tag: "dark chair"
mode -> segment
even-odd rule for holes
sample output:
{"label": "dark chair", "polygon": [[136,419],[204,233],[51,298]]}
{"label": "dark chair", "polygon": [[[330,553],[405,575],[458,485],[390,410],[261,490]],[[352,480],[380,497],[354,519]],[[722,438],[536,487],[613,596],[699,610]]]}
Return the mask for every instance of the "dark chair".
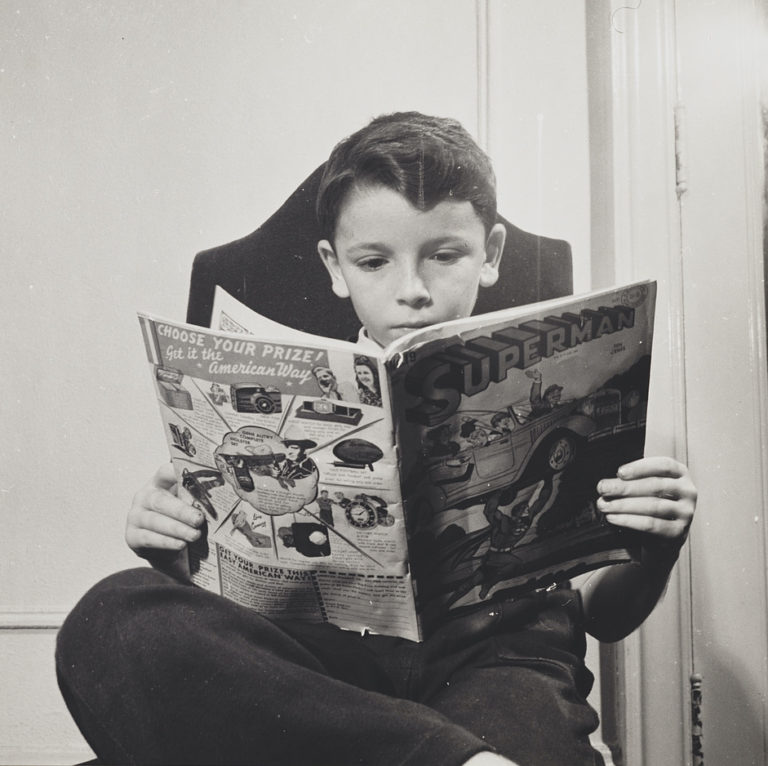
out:
{"label": "dark chair", "polygon": [[[316,252],[316,244],[321,237],[314,211],[315,199],[322,170],[322,165],[310,175],[273,215],[254,232],[236,241],[201,252],[195,258],[192,270],[187,316],[187,322],[209,327],[215,284],[219,285],[247,306],[272,319],[294,328],[330,337],[345,338],[356,335],[359,324],[349,301],[336,298],[330,291],[330,279]],[[499,216],[507,229],[507,238],[500,269],[500,278],[494,287],[481,289],[474,313],[482,313],[570,294],[572,290],[572,266],[570,246],[567,242],[538,236],[523,231]]]}

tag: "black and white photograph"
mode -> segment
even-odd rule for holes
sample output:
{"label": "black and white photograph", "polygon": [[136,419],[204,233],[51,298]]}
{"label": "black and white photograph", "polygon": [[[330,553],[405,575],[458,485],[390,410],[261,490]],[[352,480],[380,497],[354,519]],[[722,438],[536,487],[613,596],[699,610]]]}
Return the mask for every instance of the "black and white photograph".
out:
{"label": "black and white photograph", "polygon": [[0,766],[768,766],[768,158],[768,0],[0,0],[0,219],[6,275],[0,353],[0,520]]}

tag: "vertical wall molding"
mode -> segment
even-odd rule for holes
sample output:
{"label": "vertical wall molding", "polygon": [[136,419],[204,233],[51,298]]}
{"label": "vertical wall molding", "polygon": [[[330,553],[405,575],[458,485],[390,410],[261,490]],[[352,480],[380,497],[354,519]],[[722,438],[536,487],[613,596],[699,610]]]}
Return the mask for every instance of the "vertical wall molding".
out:
{"label": "vertical wall molding", "polygon": [[[687,462],[687,442],[683,270],[680,209],[677,194],[674,112],[678,99],[674,0],[629,4],[620,0],[587,0],[592,198],[593,278],[595,287],[649,277],[659,281],[654,360],[646,454],[666,454]],[[603,709],[603,720],[611,722],[612,731],[605,732],[621,763],[631,766],[655,763],[689,763],[689,677],[692,667],[689,557],[685,550],[675,570],[663,602],[641,628],[617,646],[603,648],[604,664],[618,670],[602,682],[617,685],[603,694],[609,709]]]}
{"label": "vertical wall molding", "polygon": [[[753,256],[748,260],[748,273],[750,315],[748,325],[750,344],[749,370],[754,371],[754,406],[757,413],[757,438],[760,448],[759,473],[759,496],[765,500],[768,496],[768,328],[766,300],[766,256],[768,252],[768,188],[766,184],[766,151],[768,147],[768,80],[768,66],[765,62],[768,54],[768,4],[763,0],[746,4],[743,23],[746,30],[759,30],[757,35],[743,44],[740,65],[746,96],[742,101],[742,124],[744,128],[742,161],[745,175],[744,206],[747,228],[746,235],[749,253]],[[762,557],[764,562],[768,562],[768,524],[763,524]],[[762,566],[764,590],[768,596],[768,566]],[[766,713],[766,729],[768,737],[768,707]],[[768,624],[768,608],[764,614]]]}
{"label": "vertical wall molding", "polygon": [[[691,743],[703,748],[709,762],[768,763],[768,660],[764,652],[768,634],[768,501],[768,398],[763,237],[764,152],[760,114],[760,6],[759,0],[660,0],[629,5],[619,0],[595,0],[589,5],[604,19],[609,12],[608,54],[611,62],[612,108],[610,120],[612,203],[606,210],[604,242],[614,242],[614,275],[617,283],[645,275],[659,279],[660,294],[648,435],[648,454],[670,454],[689,464],[700,493],[696,520],[664,600],[649,620],[623,644],[625,765],[696,762]],[[701,699],[694,732],[691,721],[691,673],[709,690]]]}
{"label": "vertical wall molding", "polygon": [[476,41],[477,63],[477,139],[480,146],[485,152],[490,154],[489,137],[489,96],[490,84],[489,61],[490,37],[490,0],[476,0]]}
{"label": "vertical wall molding", "polygon": [[[768,400],[763,236],[764,154],[760,91],[766,76],[763,0],[675,0],[679,63],[680,99],[686,110],[685,143],[687,191],[681,200],[683,255],[685,271],[689,431],[689,452],[700,492],[697,520],[691,534],[693,653],[693,671],[703,679],[704,693],[700,701],[703,749],[708,763],[747,763],[762,766],[768,762],[768,623],[767,540],[768,512]],[[734,392],[734,370],[737,374],[734,404],[722,406]]]}
{"label": "vertical wall molding", "polygon": [[587,36],[586,41],[590,167],[590,219],[592,248],[590,256],[591,287],[596,288],[615,284],[615,237],[612,211],[614,195],[613,163],[604,161],[604,157],[613,157],[613,86],[611,73],[613,68],[610,19],[612,11],[609,0],[587,0],[585,7]]}

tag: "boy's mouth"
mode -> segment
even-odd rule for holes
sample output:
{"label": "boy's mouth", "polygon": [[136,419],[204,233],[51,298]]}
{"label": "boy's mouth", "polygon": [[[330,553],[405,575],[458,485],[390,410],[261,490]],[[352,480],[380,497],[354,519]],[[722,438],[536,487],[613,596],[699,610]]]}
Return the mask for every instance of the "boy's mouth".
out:
{"label": "boy's mouth", "polygon": [[398,325],[394,327],[395,330],[404,331],[410,331],[427,327],[435,323],[426,321],[425,321],[416,322]]}

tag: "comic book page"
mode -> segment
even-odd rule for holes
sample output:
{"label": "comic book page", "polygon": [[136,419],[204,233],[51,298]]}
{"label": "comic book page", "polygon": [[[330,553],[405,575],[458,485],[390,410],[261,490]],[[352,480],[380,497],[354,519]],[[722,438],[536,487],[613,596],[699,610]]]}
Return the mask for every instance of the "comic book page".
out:
{"label": "comic book page", "polygon": [[146,349],[182,496],[205,512],[205,535],[189,549],[192,581],[269,615],[334,623],[341,627],[419,639],[446,617],[491,601],[546,587],[592,568],[631,559],[632,535],[605,523],[595,506],[597,481],[643,453],[656,283],[646,282],[579,297],[571,297],[432,326],[400,339],[379,354],[362,354],[357,345],[297,331],[267,320],[217,288],[212,322],[222,329],[210,330],[140,315]]}
{"label": "comic book page", "polygon": [[359,354],[354,344],[268,328],[259,337],[241,334],[254,318],[233,312],[218,315],[227,333],[139,315],[151,372],[182,496],[206,514],[203,538],[190,547],[190,571],[193,582],[270,616],[333,623],[344,628],[419,638],[412,583],[407,564],[405,529],[390,407],[381,360]]}
{"label": "comic book page", "polygon": [[425,630],[463,609],[557,583],[589,569],[631,558],[632,535],[606,523],[595,507],[597,481],[615,474],[620,465],[643,455],[656,283],[646,282],[579,298],[568,298],[448,323],[397,342],[397,348],[388,349],[395,423],[401,452],[406,512],[419,609]]}

